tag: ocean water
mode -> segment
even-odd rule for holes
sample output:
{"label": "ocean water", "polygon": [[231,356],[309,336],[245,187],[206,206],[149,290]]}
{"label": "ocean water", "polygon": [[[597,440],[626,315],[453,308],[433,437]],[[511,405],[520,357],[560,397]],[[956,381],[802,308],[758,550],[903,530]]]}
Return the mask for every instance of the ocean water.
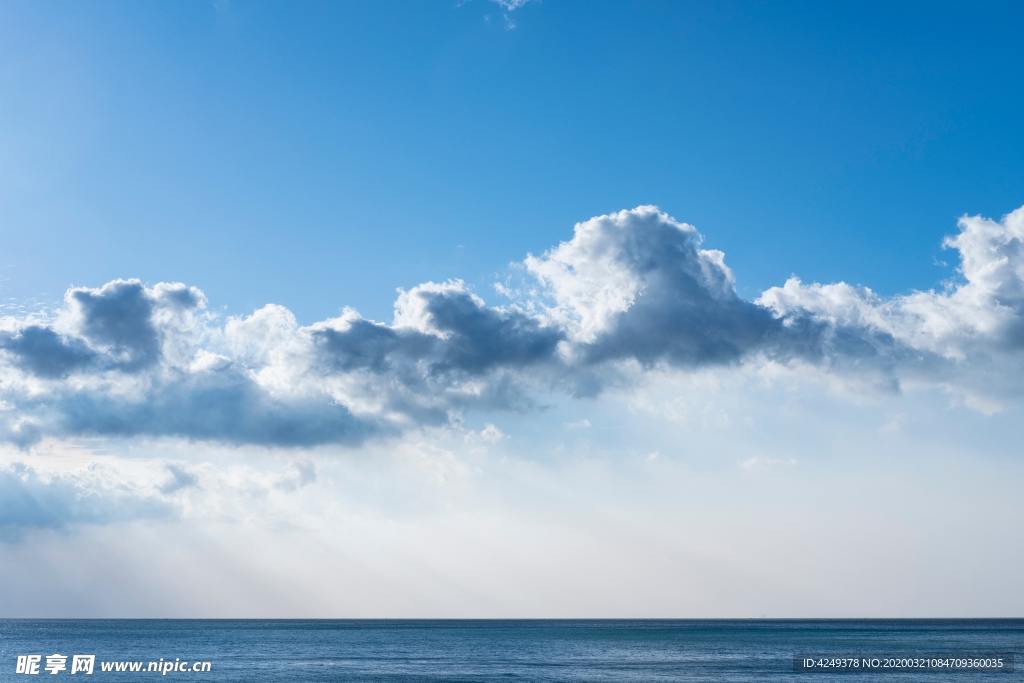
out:
{"label": "ocean water", "polygon": [[[56,680],[351,681],[804,681],[1024,681],[1024,619],[1006,620],[6,620],[0,620],[0,681]],[[1014,672],[922,672],[861,671],[850,673],[794,671],[794,656],[916,657],[955,654],[977,656],[998,653],[1014,658]],[[210,673],[100,672],[100,662],[120,660],[157,661],[211,661]],[[94,654],[97,658],[93,675],[44,672],[46,654],[67,654],[69,669],[72,654]],[[17,656],[42,654],[39,675],[16,674]]]}

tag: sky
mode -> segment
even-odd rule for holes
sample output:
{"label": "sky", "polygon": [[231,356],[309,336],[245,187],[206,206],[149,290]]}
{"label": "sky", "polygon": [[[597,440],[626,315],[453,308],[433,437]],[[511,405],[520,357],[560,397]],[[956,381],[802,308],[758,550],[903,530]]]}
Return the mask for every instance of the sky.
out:
{"label": "sky", "polygon": [[1024,345],[1024,181],[1019,4],[592,3],[551,0],[291,3],[220,1],[188,3],[4,3],[0,10],[0,534],[0,580],[12,587],[0,616],[644,617],[1011,616],[1024,609],[1019,536]]}

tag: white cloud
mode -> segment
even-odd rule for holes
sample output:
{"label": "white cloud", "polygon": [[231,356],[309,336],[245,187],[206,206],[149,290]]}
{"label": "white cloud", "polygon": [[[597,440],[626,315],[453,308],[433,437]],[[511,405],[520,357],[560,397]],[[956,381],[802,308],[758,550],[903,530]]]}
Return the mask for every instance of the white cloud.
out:
{"label": "white cloud", "polygon": [[494,4],[500,7],[502,11],[502,16],[506,29],[511,30],[516,29],[516,24],[513,18],[513,13],[530,3],[538,0],[489,0]]}
{"label": "white cloud", "polygon": [[798,461],[794,458],[775,458],[759,456],[753,456],[742,461],[739,465],[741,469],[748,471],[754,471],[772,468],[791,467],[795,466]]}
{"label": "white cloud", "polygon": [[281,490],[288,491],[293,491],[309,485],[315,482],[317,478],[317,472],[315,463],[308,460],[300,460],[292,463],[289,467],[289,471],[275,483],[275,487]]}
{"label": "white cloud", "polygon": [[885,299],[864,288],[853,287],[845,283],[804,285],[798,278],[792,278],[782,287],[770,288],[758,301],[785,318],[805,313],[838,325],[873,329],[889,334],[911,348],[934,352],[950,358],[963,359],[973,354],[972,346],[981,343],[992,349],[1018,349],[1024,345],[1024,211],[1023,206],[997,222],[976,216],[960,218],[958,234],[945,240],[945,246],[958,251],[963,282],[951,283],[945,291],[928,290]]}
{"label": "white cloud", "polygon": [[479,433],[480,439],[487,443],[492,444],[497,443],[507,438],[506,434],[493,424],[487,424]]}
{"label": "white cloud", "polygon": [[514,11],[528,4],[532,0],[492,0],[490,1],[498,5],[503,9],[507,11]]}
{"label": "white cloud", "polygon": [[872,391],[895,391],[906,385],[937,385],[969,405],[995,410],[1024,391],[1024,207],[998,221],[966,216],[946,244],[959,253],[962,278],[941,291],[927,290],[890,298],[845,283],[805,284],[796,278],[764,292],[754,303],[738,297],[723,252],[706,248],[699,232],[656,208],[643,206],[579,222],[570,239],[522,263],[532,282],[506,306],[491,306],[461,281],[430,282],[399,292],[390,324],[366,319],[348,307],[337,317],[301,327],[287,307],[268,304],[248,316],[223,319],[208,311],[202,291],[182,284],[116,280],[100,287],[69,289],[64,306],[47,317],[34,315],[0,319],[0,405],[0,438],[27,446],[46,437],[167,437],[275,447],[304,447],[327,443],[354,444],[411,430],[459,422],[466,411],[530,410],[552,390],[584,397],[633,383],[645,372],[667,368],[698,370],[736,365],[806,367]]}
{"label": "white cloud", "polygon": [[996,221],[977,216],[960,218],[958,234],[945,240],[945,246],[958,252],[962,281],[947,283],[946,289],[917,291],[907,295],[884,298],[863,287],[854,287],[842,282],[831,284],[805,284],[793,277],[782,286],[765,291],[757,301],[789,323],[814,320],[863,340],[879,334],[895,342],[887,362],[894,377],[920,383],[939,383],[962,392],[966,400],[985,405],[1001,398],[1018,396],[1024,387],[1019,381],[1024,340],[1024,206]]}
{"label": "white cloud", "polygon": [[[36,444],[31,454],[0,445],[0,584],[17,587],[7,595],[9,615],[243,616],[499,616],[720,616],[1015,614],[1021,610],[1020,550],[1006,544],[1020,518],[1019,405],[989,418],[961,406],[992,412],[1023,389],[1018,328],[1022,315],[1021,209],[1000,221],[966,217],[949,245],[961,256],[961,279],[944,289],[888,298],[844,283],[805,284],[795,279],[751,302],[737,296],[722,252],[707,249],[695,229],[650,206],[583,221],[567,241],[525,263],[536,279],[505,307],[490,305],[460,281],[424,284],[401,293],[391,322],[370,321],[352,310],[304,327],[285,306],[266,305],[248,316],[224,319],[210,312],[200,291],[182,285],[116,281],[95,289],[73,288],[62,310],[0,319],[0,428],[8,440]],[[971,537],[979,552],[955,557],[947,551],[949,537]],[[878,392],[887,380],[953,392]],[[836,576],[850,589],[837,595]]]}

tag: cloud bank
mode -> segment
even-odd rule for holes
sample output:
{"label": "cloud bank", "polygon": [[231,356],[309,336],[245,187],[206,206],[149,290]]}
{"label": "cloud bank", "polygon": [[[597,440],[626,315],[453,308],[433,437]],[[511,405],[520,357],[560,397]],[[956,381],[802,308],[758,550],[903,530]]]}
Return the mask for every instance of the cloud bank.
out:
{"label": "cloud bank", "polygon": [[153,519],[175,516],[176,510],[167,502],[154,495],[147,495],[126,484],[115,481],[108,472],[93,468],[86,471],[44,475],[20,462],[0,469],[0,541],[18,540],[29,529],[45,529],[63,531],[80,524],[106,524],[112,522],[147,518]]}
{"label": "cloud bank", "polygon": [[202,291],[183,284],[117,280],[96,288],[70,288],[62,307],[48,316],[0,317],[0,438],[26,447],[45,437],[164,437],[277,447],[354,444],[424,426],[446,424],[473,408],[530,410],[544,392],[559,391],[575,396],[599,394],[610,382],[631,382],[650,368],[690,369],[763,362],[810,367],[854,383],[897,392],[905,384],[937,385],[985,407],[1018,397],[1023,391],[1021,357],[1024,335],[1024,206],[997,221],[975,216],[960,219],[959,232],[944,243],[959,254],[959,279],[941,288],[888,298],[846,283],[806,284],[795,277],[750,301],[739,297],[723,252],[706,248],[700,232],[652,206],[642,206],[578,223],[570,240],[521,263],[526,285],[506,294],[506,305],[489,305],[459,280],[423,284],[398,294],[391,322],[368,320],[347,307],[338,317],[303,326],[286,307],[270,304],[247,316],[222,318],[209,311]]}

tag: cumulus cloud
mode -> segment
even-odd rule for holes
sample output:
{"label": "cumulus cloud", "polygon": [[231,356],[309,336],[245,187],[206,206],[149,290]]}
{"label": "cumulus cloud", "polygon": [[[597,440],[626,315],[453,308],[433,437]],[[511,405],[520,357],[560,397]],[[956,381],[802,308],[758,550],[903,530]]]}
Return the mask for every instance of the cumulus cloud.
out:
{"label": "cumulus cloud", "polygon": [[[418,366],[414,381],[427,377],[474,376],[502,367],[521,368],[551,359],[563,333],[519,311],[488,307],[483,300],[469,292],[461,281],[442,284],[428,283],[400,293],[396,304],[394,327],[357,318],[351,313],[344,317],[338,326],[325,326],[315,331],[315,336],[323,342],[324,360],[339,371],[368,370],[379,373]],[[412,379],[409,373],[399,373],[405,379]]]}
{"label": "cumulus cloud", "polygon": [[546,313],[572,334],[573,350],[583,364],[630,358],[649,366],[662,360],[685,366],[732,362],[763,346],[778,325],[768,310],[736,296],[734,278],[720,251],[702,248],[702,237],[693,226],[677,221],[651,205],[598,217],[576,225],[573,238],[539,257],[527,257],[526,269],[539,279],[554,301]]}
{"label": "cumulus cloud", "polygon": [[[881,297],[868,288],[852,286],[846,283],[808,284],[793,276],[783,286],[770,288],[757,300],[788,326],[819,325],[828,334],[844,334],[850,345],[869,344],[885,350],[882,360],[888,364],[891,375],[926,382],[943,382],[974,392],[1004,397],[1018,395],[1024,387],[1019,381],[1024,332],[1024,206],[996,221],[977,216],[965,216],[958,221],[959,233],[946,239],[943,245],[958,252],[960,281],[948,282],[943,290],[927,290],[890,298]],[[830,355],[840,361],[854,354],[839,349]]]}
{"label": "cumulus cloud", "polygon": [[804,285],[798,278],[791,278],[784,286],[768,289],[758,301],[782,317],[808,314],[836,325],[882,331],[909,346],[930,351],[949,358],[966,358],[973,344],[981,344],[990,349],[1016,350],[1024,343],[1024,287],[1024,210],[1023,206],[998,222],[977,216],[960,218],[960,234],[945,239],[945,246],[959,252],[962,282],[952,283],[943,291],[923,291],[886,300],[876,295],[869,288],[853,287],[845,283]]}
{"label": "cumulus cloud", "polygon": [[0,348],[16,356],[25,370],[40,377],[53,378],[65,377],[72,372],[94,362],[96,354],[81,341],[64,337],[48,327],[37,325],[27,325],[15,332],[0,333]]}
{"label": "cumulus cloud", "polygon": [[46,436],[163,437],[287,447],[360,443],[369,438],[455,421],[472,408],[528,410],[540,393],[563,390],[573,395],[593,394],[651,368],[693,369],[761,362],[812,367],[854,382],[894,391],[907,382],[940,385],[978,403],[1019,396],[1024,325],[1024,207],[998,221],[966,216],[945,245],[960,255],[960,277],[943,288],[888,298],[846,283],[806,284],[795,277],[751,301],[739,297],[723,252],[706,247],[698,230],[649,205],[577,223],[570,239],[521,263],[528,284],[503,306],[490,305],[459,280],[423,284],[398,293],[392,321],[373,321],[346,307],[338,317],[303,326],[285,306],[267,305],[247,316],[224,319],[208,311],[202,291],[182,284],[118,280],[96,288],[72,288],[61,308],[48,316],[0,317],[0,438],[27,446]]}

